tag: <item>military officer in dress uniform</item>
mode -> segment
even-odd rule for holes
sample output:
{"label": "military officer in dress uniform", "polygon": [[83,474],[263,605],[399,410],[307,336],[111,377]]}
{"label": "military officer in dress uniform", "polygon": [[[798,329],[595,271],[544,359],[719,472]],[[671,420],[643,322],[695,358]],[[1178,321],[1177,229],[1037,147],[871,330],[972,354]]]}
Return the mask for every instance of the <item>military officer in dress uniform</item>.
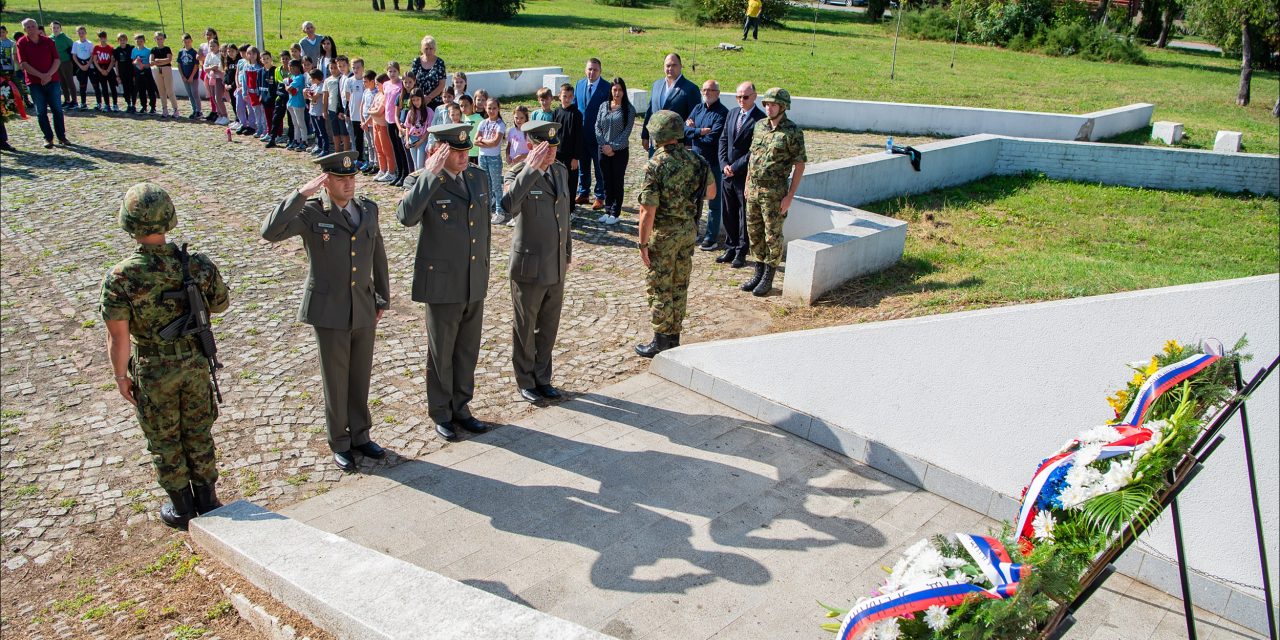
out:
{"label": "military officer in dress uniform", "polygon": [[396,217],[404,226],[422,225],[415,260],[412,300],[425,303],[428,335],[427,389],[428,411],[439,435],[449,441],[457,440],[456,427],[480,434],[489,428],[471,415],[468,405],[474,393],[474,374],[479,356],[484,304],[489,276],[490,235],[489,230],[489,185],[486,172],[468,163],[468,150],[472,147],[471,124],[434,125],[427,131],[439,141],[421,170],[412,175],[408,191],[397,207]]}
{"label": "military officer in dress uniform", "polygon": [[566,272],[572,257],[570,236],[573,200],[568,183],[568,169],[556,159],[560,123],[549,121],[531,121],[521,127],[533,149],[526,160],[512,165],[505,174],[502,208],[513,215],[516,228],[512,238],[510,265],[511,292],[514,310],[512,362],[520,396],[532,403],[560,398],[561,394],[552,386],[552,350],[555,345],[564,294]]}
{"label": "military officer in dress uniform", "polygon": [[386,451],[370,439],[371,417],[368,403],[376,325],[390,304],[388,264],[379,225],[377,205],[370,199],[355,195],[356,153],[348,151],[327,155],[314,161],[324,172],[288,195],[264,220],[260,235],[272,243],[300,235],[309,260],[309,274],[298,317],[299,321],[312,325],[317,339],[324,391],[328,441],[338,468],[351,473],[358,469],[354,452],[376,459],[385,458]]}

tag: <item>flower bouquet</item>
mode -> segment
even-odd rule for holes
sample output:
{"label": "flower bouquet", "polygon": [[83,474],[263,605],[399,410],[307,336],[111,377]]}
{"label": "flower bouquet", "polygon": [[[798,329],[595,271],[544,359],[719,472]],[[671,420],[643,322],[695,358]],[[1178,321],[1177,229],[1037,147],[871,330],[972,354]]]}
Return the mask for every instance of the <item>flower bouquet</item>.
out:
{"label": "flower bouquet", "polygon": [[878,589],[848,610],[823,605],[829,616],[844,621],[823,625],[843,640],[922,640],[929,639],[1020,640],[1038,637],[1055,612],[1079,593],[1082,576],[1127,527],[1144,528],[1159,512],[1173,473],[1205,425],[1204,417],[1232,395],[1233,365],[1245,343],[1243,338],[1227,356],[1212,354],[1170,340],[1152,359],[1130,364],[1135,373],[1126,387],[1107,399],[1117,414],[1111,423],[1086,429],[1040,463],[1026,490],[1016,521],[994,537],[957,534],[922,540],[909,549]]}
{"label": "flower bouquet", "polygon": [[7,122],[16,118],[26,119],[25,85],[14,81],[13,77],[7,72],[0,72],[0,121]]}

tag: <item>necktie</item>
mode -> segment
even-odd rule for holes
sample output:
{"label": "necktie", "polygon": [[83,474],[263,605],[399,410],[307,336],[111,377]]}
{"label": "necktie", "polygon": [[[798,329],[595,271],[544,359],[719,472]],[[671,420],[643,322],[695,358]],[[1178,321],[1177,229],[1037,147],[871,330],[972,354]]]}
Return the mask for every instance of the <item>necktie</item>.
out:
{"label": "necktie", "polygon": [[348,204],[348,206],[343,208],[343,212],[349,224],[353,230],[358,229],[360,221],[353,215],[352,208],[355,205]]}
{"label": "necktie", "polygon": [[549,171],[543,172],[546,179],[551,186],[551,191],[554,201],[558,196],[558,191],[556,183],[552,172],[548,170]]}
{"label": "necktie", "polygon": [[737,124],[735,128],[735,133],[740,132],[745,122],[747,113],[744,109],[740,113]]}

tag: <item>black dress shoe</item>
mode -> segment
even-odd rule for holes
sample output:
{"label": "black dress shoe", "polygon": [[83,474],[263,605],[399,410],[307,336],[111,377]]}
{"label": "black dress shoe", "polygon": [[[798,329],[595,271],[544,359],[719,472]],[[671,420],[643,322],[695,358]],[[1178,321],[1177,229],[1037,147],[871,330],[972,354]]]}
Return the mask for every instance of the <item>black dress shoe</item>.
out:
{"label": "black dress shoe", "polygon": [[746,252],[739,250],[732,259],[730,266],[735,269],[746,267]]}
{"label": "black dress shoe", "polygon": [[456,426],[461,427],[469,432],[478,434],[487,432],[489,427],[474,417],[466,417],[468,418],[455,419],[451,422]]}
{"label": "black dress shoe", "polygon": [[537,393],[546,399],[553,400],[561,398],[562,394],[549,384],[547,385],[539,385],[536,389]]}
{"label": "black dress shoe", "polygon": [[715,263],[727,263],[733,260],[737,253],[736,248],[731,247],[715,259]]}
{"label": "black dress shoe", "polygon": [[452,442],[459,440],[457,434],[453,429],[450,423],[436,423],[435,429],[438,434],[447,441]]}
{"label": "black dress shoe", "polygon": [[536,404],[540,402],[543,398],[535,388],[521,388],[519,391],[521,397],[528,402]]}
{"label": "black dress shoe", "polygon": [[350,473],[358,470],[358,466],[355,458],[352,452],[350,450],[341,452],[335,452],[333,456],[335,463],[342,471]]}
{"label": "black dress shoe", "polygon": [[385,458],[387,454],[386,450],[374,442],[371,441],[364,444],[353,446],[353,449],[359,452],[366,457],[380,460]]}

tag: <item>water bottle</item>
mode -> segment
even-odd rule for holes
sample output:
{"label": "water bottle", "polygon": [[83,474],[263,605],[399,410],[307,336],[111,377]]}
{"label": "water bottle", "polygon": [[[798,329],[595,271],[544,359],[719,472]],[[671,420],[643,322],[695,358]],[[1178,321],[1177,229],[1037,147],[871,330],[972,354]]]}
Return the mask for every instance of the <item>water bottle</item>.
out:
{"label": "water bottle", "polygon": [[229,125],[226,129],[226,133],[227,141],[230,142],[232,141],[233,137],[232,131],[230,126]]}
{"label": "water bottle", "polygon": [[887,138],[886,147],[886,154],[893,154],[893,139],[891,136]]}

